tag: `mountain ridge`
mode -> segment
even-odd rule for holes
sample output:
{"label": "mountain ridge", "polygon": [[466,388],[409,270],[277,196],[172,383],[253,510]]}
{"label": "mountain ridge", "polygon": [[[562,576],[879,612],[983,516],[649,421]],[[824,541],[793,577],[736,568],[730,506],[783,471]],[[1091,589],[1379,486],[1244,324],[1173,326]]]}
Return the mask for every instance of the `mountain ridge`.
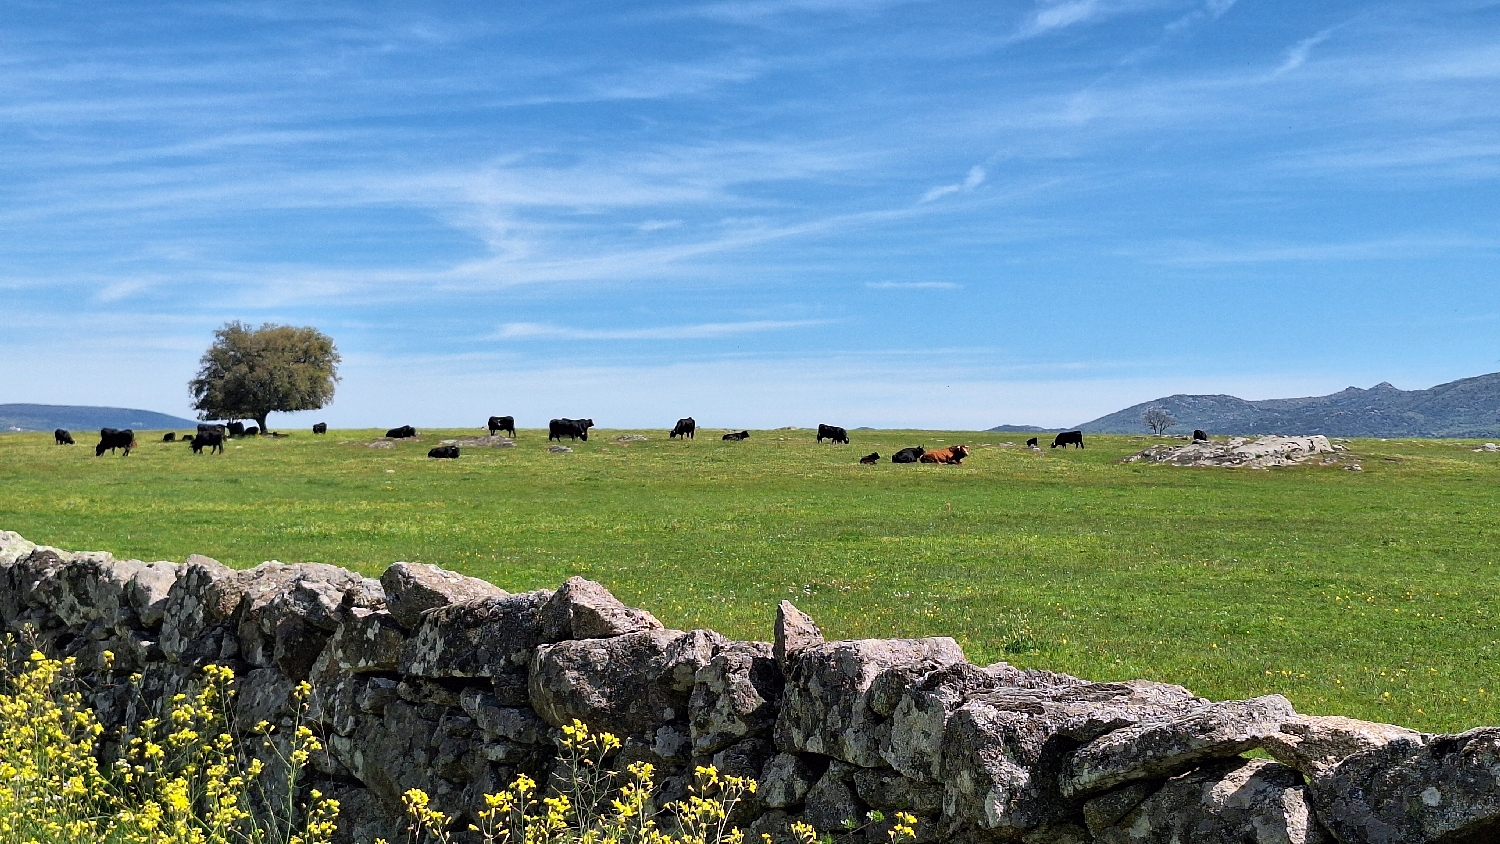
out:
{"label": "mountain ridge", "polygon": [[74,430],[95,430],[105,427],[141,430],[154,430],[184,428],[192,429],[197,423],[191,420],[146,410],[113,407],[30,404],[16,403],[12,404],[0,404],[0,431],[49,431],[59,428]]}
{"label": "mountain ridge", "polygon": [[1136,404],[1077,426],[1086,433],[1141,433],[1147,430],[1141,419],[1142,412],[1153,405],[1166,409],[1177,421],[1170,431],[1185,432],[1200,428],[1212,434],[1287,434],[1356,437],[1410,437],[1455,438],[1500,436],[1500,372],[1443,383],[1423,390],[1402,390],[1385,381],[1367,389],[1352,387],[1328,395],[1296,398],[1248,400],[1225,394],[1178,394]]}

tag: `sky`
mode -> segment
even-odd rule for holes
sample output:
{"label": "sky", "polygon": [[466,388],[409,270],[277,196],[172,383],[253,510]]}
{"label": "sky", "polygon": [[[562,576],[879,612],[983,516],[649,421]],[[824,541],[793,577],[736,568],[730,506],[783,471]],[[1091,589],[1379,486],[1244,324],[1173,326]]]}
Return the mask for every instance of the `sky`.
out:
{"label": "sky", "polygon": [[322,410],[272,417],[272,426],[479,426],[492,413],[535,427],[556,416],[591,417],[602,427],[661,427],[692,414],[702,427],[852,426],[975,429],[1001,424],[1071,425],[1168,393],[1228,393],[1251,399],[1321,394],[1387,380],[1407,390],[1500,370],[1500,2],[1340,0],[723,0],[719,2],[332,2],[14,3],[0,5],[0,402],[113,405],[193,416],[186,385],[217,328],[232,320],[314,326],[333,337],[344,359],[335,402]]}

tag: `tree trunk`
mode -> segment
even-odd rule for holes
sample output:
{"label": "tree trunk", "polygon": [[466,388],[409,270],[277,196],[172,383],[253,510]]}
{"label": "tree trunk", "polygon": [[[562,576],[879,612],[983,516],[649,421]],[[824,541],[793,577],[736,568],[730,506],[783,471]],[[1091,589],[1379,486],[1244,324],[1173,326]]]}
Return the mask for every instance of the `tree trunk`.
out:
{"label": "tree trunk", "polygon": [[268,413],[261,413],[255,417],[258,424],[260,435],[263,436],[268,435],[267,422]]}

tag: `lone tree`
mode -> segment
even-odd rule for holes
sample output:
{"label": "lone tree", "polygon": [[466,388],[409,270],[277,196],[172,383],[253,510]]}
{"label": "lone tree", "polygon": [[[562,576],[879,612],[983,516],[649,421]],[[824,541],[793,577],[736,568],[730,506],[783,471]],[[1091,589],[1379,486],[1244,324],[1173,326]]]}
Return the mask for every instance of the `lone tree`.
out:
{"label": "lone tree", "polygon": [[340,358],[332,339],[311,327],[297,327],[265,323],[258,329],[237,321],[228,323],[215,332],[215,341],[202,357],[199,371],[189,386],[200,419],[255,419],[262,433],[266,431],[268,413],[319,409],[332,401]]}
{"label": "lone tree", "polygon": [[1151,430],[1153,434],[1159,436],[1172,427],[1176,425],[1177,421],[1167,409],[1156,404],[1142,411],[1141,421]]}

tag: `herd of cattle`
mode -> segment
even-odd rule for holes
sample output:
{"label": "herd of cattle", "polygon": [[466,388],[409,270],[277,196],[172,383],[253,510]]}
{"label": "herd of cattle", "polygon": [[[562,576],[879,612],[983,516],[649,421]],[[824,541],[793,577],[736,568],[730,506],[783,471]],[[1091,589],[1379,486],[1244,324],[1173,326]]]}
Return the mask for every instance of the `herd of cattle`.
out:
{"label": "herd of cattle", "polygon": [[[239,421],[226,424],[201,423],[192,437],[182,437],[196,455],[207,448],[210,453],[222,453],[225,439],[261,434],[257,426],[246,426]],[[967,446],[960,445],[931,451],[922,446],[903,448],[891,456],[891,462],[900,464],[917,463],[960,465],[970,454]],[[587,442],[594,420],[560,418],[549,420],[548,442],[566,437]],[[128,429],[101,428],[96,456],[121,448],[126,456],[137,446],[133,430]],[[826,439],[835,444],[850,444],[850,438],[845,428],[819,423],[816,436],[819,445]],[[490,416],[487,427],[492,436],[500,432],[517,435],[513,416]],[[695,439],[696,423],[692,417],[679,419],[669,434],[669,438]],[[1084,445],[1082,431],[1057,433],[1050,448],[1073,446],[1082,449]],[[428,457],[438,459],[455,459],[461,455],[458,445],[442,445],[429,450]],[[390,439],[406,439],[418,437],[414,427],[408,425],[388,430],[385,436]],[[69,431],[58,427],[53,434],[57,445],[73,445],[74,441]],[[748,430],[723,434],[723,441],[742,441],[751,437]],[[877,451],[859,459],[860,464],[875,465],[881,458]],[[327,424],[320,422],[312,426],[313,434],[327,434]],[[1193,441],[1206,441],[1207,435],[1202,430],[1194,430]],[[163,435],[163,442],[177,442],[176,432]],[[1039,448],[1037,437],[1027,440],[1027,447]]]}

